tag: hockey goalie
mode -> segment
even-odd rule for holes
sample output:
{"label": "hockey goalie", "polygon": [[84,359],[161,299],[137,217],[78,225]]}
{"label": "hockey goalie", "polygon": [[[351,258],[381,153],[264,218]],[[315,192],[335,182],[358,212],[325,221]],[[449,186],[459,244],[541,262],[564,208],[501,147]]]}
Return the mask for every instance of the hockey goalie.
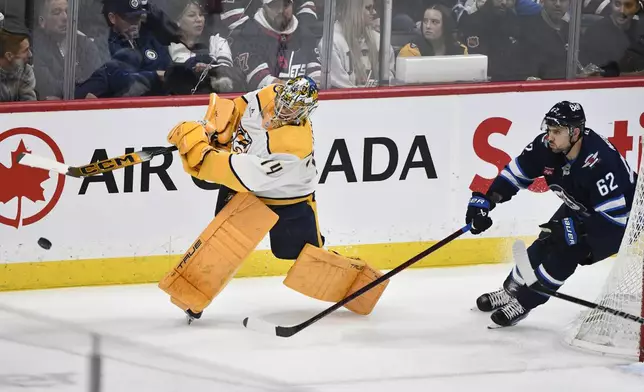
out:
{"label": "hockey goalie", "polygon": [[[310,77],[296,77],[283,84],[273,84],[231,100],[212,94],[205,118],[200,121],[181,122],[172,129],[167,140],[178,149],[185,172],[196,178],[221,185],[213,220],[174,267],[158,284],[171,297],[171,301],[185,312],[190,323],[202,316],[203,311],[225,287],[245,260],[268,233],[271,250],[276,258],[295,261],[283,282],[287,287],[322,301],[337,302],[380,277],[382,273],[360,259],[349,258],[323,249],[324,239],[319,229],[315,196],[317,176],[313,150],[313,133],[310,117],[318,105],[318,87]],[[386,281],[345,305],[350,311],[365,315],[371,313],[388,283]]]}

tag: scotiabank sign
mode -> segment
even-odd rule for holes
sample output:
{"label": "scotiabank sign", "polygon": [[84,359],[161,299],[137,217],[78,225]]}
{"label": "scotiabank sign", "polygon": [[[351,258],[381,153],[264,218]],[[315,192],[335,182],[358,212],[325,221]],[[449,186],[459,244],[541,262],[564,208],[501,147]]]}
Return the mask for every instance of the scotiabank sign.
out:
{"label": "scotiabank sign", "polygon": [[[512,129],[512,121],[506,118],[498,117],[488,118],[481,122],[474,132],[473,142],[474,150],[478,158],[485,162],[494,165],[500,172],[507,163],[514,157],[512,157],[504,151],[491,145],[489,141],[491,135],[495,134],[508,135]],[[611,135],[604,134],[626,160],[627,153],[638,147],[634,143],[634,139],[639,141],[638,145],[642,144],[642,136],[638,138],[631,135],[641,133],[644,126],[644,112],[639,117],[639,124],[630,124],[630,127],[638,128],[629,132],[629,121],[625,120],[614,120]],[[493,178],[485,178],[477,174],[473,179],[469,187],[473,191],[485,192],[492,183]],[[548,186],[543,178],[538,178],[528,189],[534,192],[541,193],[548,190]],[[642,148],[636,149],[637,155],[637,165],[633,165],[634,170],[638,172],[642,154]],[[528,137],[525,142],[526,147],[533,139]],[[589,128],[593,128],[593,124],[587,124]]]}

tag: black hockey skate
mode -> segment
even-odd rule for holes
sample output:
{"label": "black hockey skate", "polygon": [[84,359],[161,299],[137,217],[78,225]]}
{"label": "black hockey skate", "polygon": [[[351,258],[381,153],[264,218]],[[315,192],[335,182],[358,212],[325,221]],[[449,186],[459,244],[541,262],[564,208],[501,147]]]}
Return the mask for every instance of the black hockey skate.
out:
{"label": "black hockey skate", "polygon": [[477,298],[476,303],[479,310],[484,312],[488,312],[493,311],[507,304],[511,301],[512,297],[504,288],[500,288],[502,289],[489,293],[483,294]]}
{"label": "black hockey skate", "polygon": [[186,318],[188,325],[192,324],[193,321],[201,318],[203,312],[202,311],[197,313],[194,312],[189,309],[188,308],[185,312],[186,314]]}
{"label": "black hockey skate", "polygon": [[511,298],[510,302],[494,312],[491,316],[491,320],[495,323],[488,328],[496,328],[507,327],[516,325],[519,321],[523,320],[528,315],[530,311],[526,309],[519,303],[517,299]]}

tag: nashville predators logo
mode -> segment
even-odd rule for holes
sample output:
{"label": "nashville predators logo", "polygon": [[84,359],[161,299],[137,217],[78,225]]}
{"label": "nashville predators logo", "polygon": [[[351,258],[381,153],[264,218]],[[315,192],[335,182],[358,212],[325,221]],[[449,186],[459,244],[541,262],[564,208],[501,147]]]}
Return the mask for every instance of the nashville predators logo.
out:
{"label": "nashville predators logo", "polygon": [[252,142],[252,138],[250,137],[249,133],[240,126],[237,130],[233,139],[232,147],[232,151],[239,154],[242,153],[246,153],[249,149]]}

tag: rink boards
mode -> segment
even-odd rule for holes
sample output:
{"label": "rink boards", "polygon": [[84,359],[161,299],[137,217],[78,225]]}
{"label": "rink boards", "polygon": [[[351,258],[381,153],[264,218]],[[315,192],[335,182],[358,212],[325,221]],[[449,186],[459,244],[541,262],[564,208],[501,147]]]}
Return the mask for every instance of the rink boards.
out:
{"label": "rink boards", "polygon": [[[467,202],[472,190],[485,190],[493,177],[538,134],[544,113],[559,100],[572,100],[583,104],[591,128],[611,139],[632,167],[637,167],[641,153],[640,140],[644,124],[644,81],[627,80],[611,81],[488,85],[410,89],[358,90],[325,93],[313,120],[319,184],[317,195],[320,222],[327,246],[349,256],[358,256],[383,269],[396,266],[462,226]],[[0,107],[0,290],[4,290],[159,281],[212,219],[218,190],[213,184],[196,182],[184,172],[177,156],[156,157],[151,163],[84,180],[29,170],[13,162],[22,149],[76,166],[137,150],[167,146],[166,135],[177,122],[203,118],[207,97],[53,103]],[[512,237],[535,238],[538,224],[545,222],[561,202],[540,180],[534,186],[493,211],[494,226],[482,236],[466,235],[415,265],[427,267],[506,262]],[[284,275],[292,263],[272,257],[267,237],[240,270],[238,276]],[[54,245],[47,251],[36,242],[43,236]]]}

